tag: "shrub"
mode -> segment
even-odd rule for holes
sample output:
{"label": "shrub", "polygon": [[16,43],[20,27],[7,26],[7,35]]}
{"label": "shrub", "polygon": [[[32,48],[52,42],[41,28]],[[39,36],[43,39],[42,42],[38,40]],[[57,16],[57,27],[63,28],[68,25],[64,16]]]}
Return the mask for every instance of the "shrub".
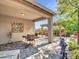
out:
{"label": "shrub", "polygon": [[69,43],[69,49],[72,55],[71,59],[76,59],[76,57],[79,59],[79,53],[77,49],[77,43],[74,41],[70,42]]}

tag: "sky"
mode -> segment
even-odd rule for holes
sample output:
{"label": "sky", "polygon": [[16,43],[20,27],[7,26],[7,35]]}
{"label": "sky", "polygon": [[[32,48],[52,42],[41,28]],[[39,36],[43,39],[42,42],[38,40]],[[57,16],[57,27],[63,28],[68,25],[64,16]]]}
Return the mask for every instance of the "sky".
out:
{"label": "sky", "polygon": [[[50,9],[55,12],[57,8],[57,4],[56,0],[37,0],[35,1],[46,7]],[[37,29],[41,28],[40,25],[44,24],[48,24],[47,20],[43,20],[45,21],[40,21],[35,23],[35,28]],[[54,19],[58,18],[56,17],[58,16],[54,17]]]}

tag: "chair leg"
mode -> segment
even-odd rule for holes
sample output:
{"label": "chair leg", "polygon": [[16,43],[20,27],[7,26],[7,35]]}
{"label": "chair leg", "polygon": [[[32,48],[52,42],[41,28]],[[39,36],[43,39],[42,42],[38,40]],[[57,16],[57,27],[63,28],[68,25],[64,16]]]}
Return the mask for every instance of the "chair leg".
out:
{"label": "chair leg", "polygon": [[35,46],[35,39],[33,42],[33,46]]}

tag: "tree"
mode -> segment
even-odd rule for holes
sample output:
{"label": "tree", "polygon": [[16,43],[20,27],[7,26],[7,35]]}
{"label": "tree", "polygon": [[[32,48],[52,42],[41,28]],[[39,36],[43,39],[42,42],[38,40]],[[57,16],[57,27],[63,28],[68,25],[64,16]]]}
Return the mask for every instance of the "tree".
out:
{"label": "tree", "polygon": [[[58,0],[58,8],[59,14],[62,14],[60,15],[64,14],[69,13],[71,17],[72,17],[72,16],[77,14],[77,8],[75,8],[69,4],[71,3],[68,2],[68,0]],[[77,0],[71,0],[73,4],[77,4]]]}
{"label": "tree", "polygon": [[[72,32],[77,31],[78,26],[77,23],[78,22],[77,19],[77,8],[72,7],[69,3],[68,0],[58,0],[58,14],[63,17],[63,20],[59,22],[59,24],[64,26],[67,30],[68,32]],[[77,4],[77,0],[71,0],[73,4]],[[65,18],[64,16],[65,14]]]}

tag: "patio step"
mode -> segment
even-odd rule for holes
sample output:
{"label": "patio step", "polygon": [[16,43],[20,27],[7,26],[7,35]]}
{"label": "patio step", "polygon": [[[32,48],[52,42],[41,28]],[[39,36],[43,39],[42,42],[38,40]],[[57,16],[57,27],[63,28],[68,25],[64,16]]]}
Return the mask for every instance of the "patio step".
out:
{"label": "patio step", "polygon": [[9,51],[0,51],[0,59],[21,59],[19,58],[20,52],[20,50],[11,50]]}

